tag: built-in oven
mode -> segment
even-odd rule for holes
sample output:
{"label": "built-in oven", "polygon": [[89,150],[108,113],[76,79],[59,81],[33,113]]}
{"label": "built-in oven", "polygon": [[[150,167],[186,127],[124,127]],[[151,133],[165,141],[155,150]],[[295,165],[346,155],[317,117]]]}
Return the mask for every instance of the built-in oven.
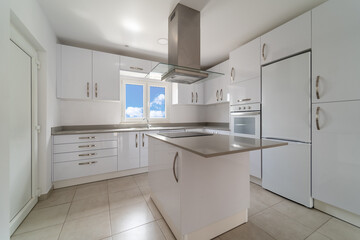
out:
{"label": "built-in oven", "polygon": [[[261,139],[261,117],[260,104],[244,104],[242,105],[234,105],[230,106],[230,124],[231,134],[239,137],[256,138]],[[250,175],[256,178],[250,178],[250,180],[256,183],[261,184],[262,172],[262,161],[261,150],[250,151]]]}

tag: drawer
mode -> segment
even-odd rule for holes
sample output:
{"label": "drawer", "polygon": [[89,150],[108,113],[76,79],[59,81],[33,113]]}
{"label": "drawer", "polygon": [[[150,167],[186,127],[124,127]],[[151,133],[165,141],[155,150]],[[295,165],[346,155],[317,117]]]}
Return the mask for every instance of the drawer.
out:
{"label": "drawer", "polygon": [[79,143],[101,141],[106,141],[117,140],[117,133],[98,133],[96,134],[87,134],[67,135],[60,135],[54,136],[54,144],[62,144],[75,143]]}
{"label": "drawer", "polygon": [[90,150],[108,149],[111,148],[117,148],[117,141],[104,141],[102,142],[90,142],[80,143],[64,144],[60,144],[54,145],[53,152],[54,153],[61,153],[76,152]]}
{"label": "drawer", "polygon": [[54,165],[54,181],[56,181],[68,179],[88,176],[93,175],[100,174],[117,171],[117,156],[102,158],[90,160],[84,160],[68,162],[56,163]]}
{"label": "drawer", "polygon": [[260,79],[258,78],[257,78],[245,81],[230,85],[230,105],[256,103],[260,102],[260,96],[261,92],[260,85]]}
{"label": "drawer", "polygon": [[118,151],[116,147],[111,149],[107,149],[91,151],[74,152],[66,153],[62,153],[54,154],[54,162],[63,162],[79,160],[92,159],[106,157],[113,156],[117,156]]}
{"label": "drawer", "polygon": [[152,67],[152,63],[151,61],[135,58],[124,56],[120,56],[120,69],[126,71],[135,72],[146,73],[146,74],[150,72]]}

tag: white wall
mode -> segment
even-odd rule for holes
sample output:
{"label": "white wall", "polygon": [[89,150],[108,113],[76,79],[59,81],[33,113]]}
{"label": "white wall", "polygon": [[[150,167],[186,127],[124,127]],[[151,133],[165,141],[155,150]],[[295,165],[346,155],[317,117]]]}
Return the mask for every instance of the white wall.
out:
{"label": "white wall", "polygon": [[1,83],[0,92],[0,117],[1,121],[0,128],[0,191],[0,239],[5,240],[9,239],[9,169],[9,140],[8,135],[9,121],[8,117],[9,108],[7,104],[9,98],[8,94],[8,90],[7,71],[6,73],[7,65],[7,52],[9,48],[9,4],[9,0],[0,0],[0,53],[0,79]]}
{"label": "white wall", "polygon": [[206,106],[205,113],[206,111],[206,122],[221,122],[226,123],[224,122],[229,122],[229,103],[220,103],[222,104],[217,104]]}
{"label": "white wall", "polygon": [[39,107],[38,109],[39,113],[38,117],[41,130],[39,137],[39,187],[42,194],[47,193],[51,186],[51,127],[59,125],[58,108],[58,101],[56,97],[56,43],[57,39],[53,31],[50,26],[46,17],[36,0],[29,0],[25,1],[21,0],[12,0],[10,5],[11,11],[11,21],[20,31],[34,46],[38,51],[41,64],[41,68],[38,73],[38,89],[39,97],[38,101]]}

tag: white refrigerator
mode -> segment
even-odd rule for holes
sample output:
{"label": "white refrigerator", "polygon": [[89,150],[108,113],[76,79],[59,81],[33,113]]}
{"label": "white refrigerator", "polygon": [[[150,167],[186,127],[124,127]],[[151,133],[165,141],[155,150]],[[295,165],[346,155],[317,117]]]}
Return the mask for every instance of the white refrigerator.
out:
{"label": "white refrigerator", "polygon": [[311,196],[311,52],[306,52],[262,67],[262,138],[278,141],[284,141],[289,144],[278,148],[268,149],[264,149],[262,153],[263,173],[262,184],[264,188],[308,207],[313,207],[313,200]]}

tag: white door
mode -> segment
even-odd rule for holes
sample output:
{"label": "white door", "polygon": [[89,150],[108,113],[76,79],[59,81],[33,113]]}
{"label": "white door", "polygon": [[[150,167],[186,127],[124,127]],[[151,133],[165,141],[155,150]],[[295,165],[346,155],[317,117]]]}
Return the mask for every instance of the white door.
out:
{"label": "white door", "polygon": [[309,11],[290,21],[261,36],[261,64],[266,64],[279,59],[284,58],[297,53],[307,50],[311,48],[311,12]]}
{"label": "white door", "polygon": [[311,118],[310,120],[311,109],[310,70],[310,53],[304,53],[261,68],[262,69],[262,136],[273,138],[306,142],[311,142]]}
{"label": "white door", "polygon": [[[360,30],[359,26],[360,20],[360,1],[355,0],[349,1],[329,1],[312,10],[312,51],[313,81],[312,85],[313,93],[312,98],[314,103],[321,102],[352,100],[360,99],[360,67],[360,49],[359,45],[360,41]],[[318,98],[316,92],[316,85],[318,85]]]}
{"label": "white door", "polygon": [[264,188],[276,193],[289,199],[304,205],[308,207],[312,207],[313,203],[311,196],[311,144],[296,143],[288,142],[288,145],[275,148],[267,149],[262,149],[262,162],[263,166],[262,185]]}
{"label": "white door", "polygon": [[120,101],[120,71],[119,73],[120,56],[112,54],[94,51],[93,52],[93,99],[98,100],[107,100]]}
{"label": "white door", "polygon": [[193,89],[194,89],[193,85],[189,84],[180,84],[176,83],[172,85],[177,87],[178,100],[178,104],[194,104],[195,102],[195,95]]}
{"label": "white door", "polygon": [[139,168],[140,164],[140,143],[141,141],[139,132],[124,132],[118,134],[118,145],[119,143],[118,152],[118,171],[136,168]]}
{"label": "white door", "polygon": [[224,74],[223,76],[219,77],[218,81],[219,97],[219,101],[222,102],[229,102],[230,99],[229,94],[230,77],[229,76],[229,60],[222,62],[219,67],[219,72]]}
{"label": "white door", "polygon": [[[356,214],[360,215],[360,157],[360,124],[360,101],[350,101],[346,102],[339,102],[316,104],[313,105],[313,122],[312,176],[312,181],[313,197],[316,199]],[[318,119],[319,129],[317,129],[317,123],[316,119]]]}
{"label": "white door", "polygon": [[10,188],[10,213],[9,218],[11,235],[25,218],[38,201],[36,193],[37,189],[37,133],[34,128],[37,124],[37,81],[36,52],[28,42],[12,27],[11,34],[9,69],[10,95],[9,103],[11,111],[10,114],[10,134],[9,138],[10,166],[9,165]]}
{"label": "white door", "polygon": [[194,98],[194,104],[204,104],[204,83],[197,83],[193,84],[193,91],[195,95]]}

